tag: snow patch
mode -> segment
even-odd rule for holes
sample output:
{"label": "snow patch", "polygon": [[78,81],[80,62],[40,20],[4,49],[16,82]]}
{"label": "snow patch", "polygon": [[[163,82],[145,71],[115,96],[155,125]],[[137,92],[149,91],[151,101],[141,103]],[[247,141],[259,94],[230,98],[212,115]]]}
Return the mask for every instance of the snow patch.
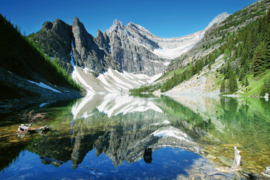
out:
{"label": "snow patch", "polygon": [[43,88],[48,89],[54,92],[61,93],[61,92],[53,88],[52,88],[49,86],[41,82],[39,83],[32,81],[28,80],[29,82],[37,85]]}
{"label": "snow patch", "polygon": [[77,67],[75,67],[73,72],[72,75],[73,79],[75,79],[82,83],[87,89],[86,88],[87,92],[87,97],[90,93],[94,92],[93,88],[87,84],[83,78],[82,78],[77,70]]}
{"label": "snow patch", "polygon": [[180,130],[173,127],[171,127],[168,129],[158,130],[151,134],[152,135],[158,137],[172,137],[176,138],[180,140],[191,141],[187,139],[190,137],[186,136],[188,135],[184,133],[180,131]]}
{"label": "snow patch", "polygon": [[171,123],[167,120],[166,120],[161,124],[169,124]]}
{"label": "snow patch", "polygon": [[40,108],[48,104],[49,103],[43,103],[39,105]]}

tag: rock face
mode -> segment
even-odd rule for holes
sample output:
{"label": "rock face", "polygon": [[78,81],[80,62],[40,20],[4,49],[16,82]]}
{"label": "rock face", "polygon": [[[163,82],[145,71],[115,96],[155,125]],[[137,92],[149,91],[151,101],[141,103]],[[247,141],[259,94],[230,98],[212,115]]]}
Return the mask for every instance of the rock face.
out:
{"label": "rock face", "polygon": [[46,21],[42,26],[42,28],[34,37],[34,41],[38,42],[38,46],[39,45],[41,49],[43,49],[45,53],[51,57],[55,57],[59,59],[61,62],[61,66],[68,70],[66,71],[72,72],[72,68],[69,62],[70,62],[70,57],[71,45],[72,35],[71,26],[59,19],[57,19],[53,22]]}
{"label": "rock face", "polygon": [[[75,65],[76,65],[80,67],[86,67],[98,73],[103,73],[101,72],[107,71],[108,67],[115,69],[120,71],[120,67],[118,63],[107,53],[102,49],[100,49],[94,40],[94,37],[88,33],[85,29],[84,25],[80,22],[78,18],[75,17],[73,21],[72,27],[72,31],[74,38],[74,46],[72,49],[73,53],[73,57],[75,61]],[[102,43],[104,41],[104,37],[102,35],[100,39]]]}
{"label": "rock face", "polygon": [[[34,41],[39,42],[42,50],[51,57],[56,57],[61,61],[60,65],[66,69],[71,73],[74,68],[72,67],[71,58],[74,60],[74,64],[82,68],[86,67],[92,70],[95,76],[105,71],[110,67],[116,70],[121,71],[119,63],[113,59],[107,51],[100,49],[94,40],[94,37],[86,31],[84,26],[77,17],[75,17],[72,26],[69,25],[59,19],[57,19],[52,23],[48,21],[45,22],[42,27],[42,30],[37,33],[34,37]],[[99,43],[108,44],[108,39],[105,35],[105,38],[101,32]]]}
{"label": "rock face", "polygon": [[224,13],[220,14],[213,19],[205,29],[206,30],[210,29],[215,23],[218,23],[226,19],[229,15],[227,12],[222,12]]}
{"label": "rock face", "polygon": [[47,21],[43,23],[42,28],[42,29],[47,30],[51,30],[53,26],[53,24],[51,22]]}
{"label": "rock face", "polygon": [[95,39],[94,39],[97,45],[101,48],[106,49],[104,50],[109,50],[109,42],[110,42],[108,37],[105,33],[104,35],[98,28],[97,33],[97,35]]}
{"label": "rock face", "polygon": [[[158,46],[157,44],[149,39],[147,39],[144,35],[140,34],[133,33],[131,29],[131,25],[129,26],[124,26],[122,22],[115,20],[111,28],[107,30],[104,36],[109,38],[109,42],[107,41],[105,45],[111,54],[113,58],[117,60],[121,64],[121,68],[126,71],[136,73],[141,73],[149,75],[154,75],[164,71],[166,66],[164,64],[165,60],[152,53],[149,49],[157,48]],[[101,36],[97,35],[96,41],[100,41]]]}

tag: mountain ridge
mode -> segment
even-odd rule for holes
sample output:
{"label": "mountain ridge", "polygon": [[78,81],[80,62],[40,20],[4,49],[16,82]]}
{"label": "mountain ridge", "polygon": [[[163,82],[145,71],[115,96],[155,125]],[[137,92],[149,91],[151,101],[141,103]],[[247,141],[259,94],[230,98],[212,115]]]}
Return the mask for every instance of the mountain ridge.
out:
{"label": "mountain ridge", "polygon": [[[46,21],[42,26],[42,30],[35,34],[28,36],[39,44],[40,48],[44,50],[46,54],[52,57],[55,56],[60,59],[60,65],[70,73],[74,70],[71,60],[73,57],[74,65],[83,68],[87,68],[92,70],[95,77],[111,68],[120,72],[124,70],[131,73],[139,74],[143,73],[151,76],[163,72],[167,67],[172,57],[165,55],[175,50],[179,51],[176,56],[192,48],[196,43],[204,35],[201,31],[179,38],[161,38],[153,34],[145,28],[130,21],[126,26],[120,21],[115,19],[111,27],[104,32],[97,30],[96,38],[87,32],[84,26],[77,17],[74,17],[72,25],[67,24],[58,18],[53,22]],[[177,48],[187,42],[192,42],[178,49]],[[221,20],[216,18],[216,21]],[[184,41],[182,43],[178,41]],[[164,53],[164,48],[166,52]]]}
{"label": "mountain ridge", "polygon": [[150,51],[160,57],[167,59],[172,59],[179,56],[190,49],[199,41],[204,37],[205,32],[209,29],[216,23],[221,22],[226,19],[229,15],[228,13],[224,12],[224,13],[217,15],[208,25],[204,30],[198,31],[188,35],[180,37],[164,38],[159,37],[153,34],[145,28],[137,24],[130,22],[125,26],[122,22],[118,20],[114,20],[113,25],[108,29],[104,32],[108,35],[114,31],[125,34],[129,38],[132,43],[136,45],[146,47]]}

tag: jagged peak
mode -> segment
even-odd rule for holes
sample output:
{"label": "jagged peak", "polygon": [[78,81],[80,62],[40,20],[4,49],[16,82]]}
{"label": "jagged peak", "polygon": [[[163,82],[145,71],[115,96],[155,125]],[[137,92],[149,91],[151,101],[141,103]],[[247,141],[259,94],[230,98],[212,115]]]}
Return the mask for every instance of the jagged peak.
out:
{"label": "jagged peak", "polygon": [[103,34],[98,28],[97,32],[97,36],[95,37],[103,36]]}
{"label": "jagged peak", "polygon": [[77,23],[76,24],[79,22],[80,22],[78,18],[79,17],[74,17],[73,20],[73,24]]}
{"label": "jagged peak", "polygon": [[49,21],[47,21],[43,23],[42,28],[43,29],[47,30],[51,30],[53,26],[53,23]]}
{"label": "jagged peak", "polygon": [[111,25],[110,29],[107,30],[106,33],[111,33],[112,31],[119,30],[123,30],[121,31],[125,30],[125,27],[122,22],[116,19],[115,19],[112,26]]}
{"label": "jagged peak", "polygon": [[115,19],[113,23],[113,24],[122,25],[123,27],[123,23],[120,21],[116,19]]}
{"label": "jagged peak", "polygon": [[137,24],[132,23],[134,22],[130,22],[126,25],[128,26],[135,25]]}

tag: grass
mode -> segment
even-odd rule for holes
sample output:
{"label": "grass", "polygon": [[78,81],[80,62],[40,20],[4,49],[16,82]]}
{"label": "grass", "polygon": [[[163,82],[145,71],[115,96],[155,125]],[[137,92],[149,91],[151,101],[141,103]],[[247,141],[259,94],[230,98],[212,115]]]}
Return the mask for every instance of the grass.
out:
{"label": "grass", "polygon": [[164,78],[169,78],[173,77],[174,73],[178,74],[182,73],[185,69],[186,68],[181,68],[177,69],[173,71],[172,71],[167,74],[166,75]]}
{"label": "grass", "polygon": [[239,93],[239,95],[246,96],[261,96],[259,95],[260,93],[261,88],[263,85],[265,77],[266,78],[270,78],[270,70],[267,70],[267,71],[261,74],[257,77],[254,78],[253,75],[248,75],[249,86],[244,88],[246,90],[241,90],[245,92],[243,93]]}

